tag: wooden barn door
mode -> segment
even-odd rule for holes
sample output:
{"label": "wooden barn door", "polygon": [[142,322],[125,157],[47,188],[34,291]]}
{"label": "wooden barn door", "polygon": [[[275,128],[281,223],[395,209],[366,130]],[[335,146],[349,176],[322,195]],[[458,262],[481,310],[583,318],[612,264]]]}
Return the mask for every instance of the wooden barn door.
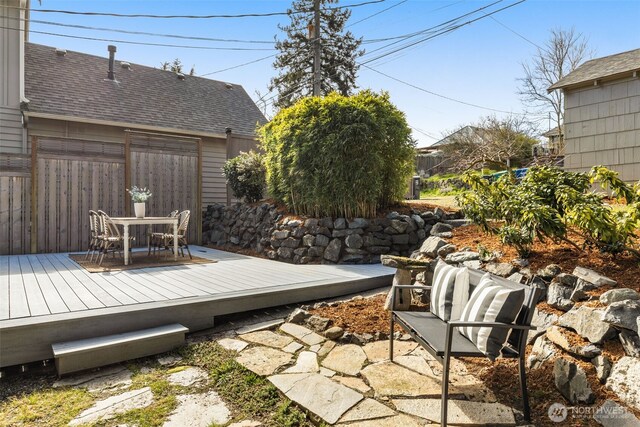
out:
{"label": "wooden barn door", "polygon": [[[200,241],[201,219],[201,139],[169,135],[141,132],[128,131],[126,137],[127,168],[126,189],[132,186],[146,187],[153,193],[146,205],[146,216],[166,216],[173,210],[190,210],[191,214],[188,232],[188,242],[195,245]],[[142,227],[133,227],[131,231],[135,237],[138,245],[146,244],[146,230]],[[126,208],[129,216],[133,216],[133,204],[128,197]]]}
{"label": "wooden barn door", "polygon": [[123,216],[125,212],[124,194],[125,168],[124,144],[51,137],[37,137],[32,148],[35,152],[36,163],[34,172],[36,200],[35,213],[37,227],[35,238],[37,252],[66,252],[87,250],[89,238],[89,210],[103,210],[112,216]]}

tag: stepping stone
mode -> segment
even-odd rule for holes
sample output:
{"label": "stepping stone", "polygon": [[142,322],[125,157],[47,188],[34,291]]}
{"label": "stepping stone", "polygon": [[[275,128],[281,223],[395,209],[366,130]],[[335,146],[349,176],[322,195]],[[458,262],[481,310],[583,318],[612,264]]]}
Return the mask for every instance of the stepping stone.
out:
{"label": "stepping stone", "polygon": [[348,344],[346,345],[338,346],[333,349],[322,362],[322,366],[344,374],[355,376],[359,373],[366,359],[366,355],[360,346],[353,344]]}
{"label": "stepping stone", "polygon": [[[374,363],[389,360],[389,340],[382,340],[366,344],[363,348],[370,362]],[[414,342],[400,341],[394,341],[394,357],[408,354],[416,348],[418,344]]]}
{"label": "stepping stone", "polygon": [[[502,425],[515,426],[515,421],[513,410],[507,406],[497,403],[492,403],[474,402],[459,400],[449,400],[448,409],[448,423],[454,425]],[[436,399],[394,399],[393,403],[399,411],[426,419],[434,423],[440,423],[440,398]]]}
{"label": "stepping stone", "polygon": [[[368,366],[361,371],[361,375],[366,379],[370,386],[374,389],[376,397],[391,396],[439,396],[441,393],[440,381],[435,378],[418,374],[415,372],[391,362],[382,362]],[[450,387],[450,394],[456,393],[452,386]]]}
{"label": "stepping stone", "polygon": [[299,350],[304,347],[303,345],[295,341],[282,348],[282,350],[288,353],[294,354],[295,353]]}
{"label": "stepping stone", "polygon": [[336,423],[344,413],[364,398],[362,395],[351,389],[335,382],[319,374],[282,374],[272,376],[268,378],[272,383],[290,399],[312,412],[330,424]]}
{"label": "stepping stone", "polygon": [[302,351],[298,357],[295,365],[285,370],[284,373],[315,373],[319,371],[316,353],[308,351]]}
{"label": "stepping stone", "polygon": [[[442,375],[442,364],[435,359],[425,350],[421,347],[417,347],[414,351],[411,352],[411,355],[417,355],[423,357],[427,362],[431,368],[434,374],[440,379]],[[451,357],[450,362],[450,376],[457,375],[469,375],[469,374],[464,363],[457,359]]]}
{"label": "stepping stone", "polygon": [[235,423],[230,424],[228,427],[260,427],[264,425],[261,422],[252,420],[243,420],[243,421]]}
{"label": "stepping stone", "polygon": [[161,356],[157,358],[158,363],[162,366],[168,366],[177,364],[181,362],[182,361],[182,357],[174,355],[168,355],[166,356]]}
{"label": "stepping stone", "polygon": [[207,427],[212,424],[219,425],[225,425],[231,418],[231,414],[229,410],[218,394],[214,391],[210,391],[203,394],[180,395],[176,396],[178,402],[178,406],[170,415],[168,419],[163,425],[163,427],[179,427],[183,426],[198,427]]}
{"label": "stepping stone", "polygon": [[340,420],[341,423],[347,422],[368,420],[393,416],[397,414],[395,411],[373,399],[367,398],[348,411]]}
{"label": "stepping stone", "polygon": [[273,348],[260,346],[244,350],[236,359],[236,361],[248,369],[259,375],[271,375],[279,368],[291,362],[292,355]]}
{"label": "stepping stone", "polygon": [[424,423],[419,423],[412,418],[403,414],[385,418],[369,420],[359,421],[347,424],[338,424],[338,426],[361,427],[396,427],[400,426],[405,427],[424,427]]}
{"label": "stepping stone", "polygon": [[324,342],[321,348],[317,351],[318,357],[322,358],[326,356],[329,352],[335,348],[336,344],[336,342],[332,341],[328,341]]}
{"label": "stepping stone", "polygon": [[258,344],[281,349],[294,341],[292,338],[287,336],[277,334],[271,331],[258,331],[238,336],[243,340]]}
{"label": "stepping stone", "polygon": [[332,378],[334,375],[335,377],[336,372],[326,368],[322,367],[320,367],[319,373],[324,376],[330,378]]}
{"label": "stepping stone", "polygon": [[208,379],[208,374],[204,369],[196,367],[188,367],[173,373],[168,376],[168,381],[172,384],[186,387],[198,383],[206,382]]}
{"label": "stepping stone", "polygon": [[299,325],[291,323],[285,323],[280,326],[280,330],[292,336],[305,344],[310,346],[324,342],[326,339],[320,335],[314,332],[309,329]]}
{"label": "stepping stone", "polygon": [[361,393],[367,393],[371,388],[362,380],[358,378],[353,377],[333,376],[333,380],[338,382]]}
{"label": "stepping stone", "polygon": [[224,338],[217,341],[219,345],[228,350],[239,352],[243,350],[248,346],[247,342],[240,340],[228,338]]}
{"label": "stepping stone", "polygon": [[75,375],[61,380],[56,381],[53,385],[54,388],[71,386],[77,388],[84,388],[91,392],[98,392],[110,389],[110,390],[128,388],[131,384],[132,372],[125,367],[120,365],[110,367],[79,375]]}
{"label": "stepping stone", "polygon": [[85,424],[93,424],[99,421],[112,419],[118,415],[129,411],[133,409],[148,407],[153,401],[153,394],[149,386],[144,388],[130,391],[98,401],[91,407],[87,409],[80,414],[69,423],[70,426]]}
{"label": "stepping stone", "polygon": [[400,365],[418,373],[424,375],[437,378],[431,366],[423,357],[415,355],[405,355],[401,356],[394,357],[394,362]]}
{"label": "stepping stone", "polygon": [[252,324],[249,324],[241,327],[234,332],[238,335],[240,335],[258,331],[272,329],[279,325],[284,324],[284,319],[277,319],[273,320],[268,320]]}

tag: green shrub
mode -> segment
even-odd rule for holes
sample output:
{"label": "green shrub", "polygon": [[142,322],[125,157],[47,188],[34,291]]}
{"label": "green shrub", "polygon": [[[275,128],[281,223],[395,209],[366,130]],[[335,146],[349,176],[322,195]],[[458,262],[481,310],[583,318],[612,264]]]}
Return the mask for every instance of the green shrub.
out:
{"label": "green shrub", "polygon": [[[543,241],[547,238],[557,241],[562,240],[577,245],[567,239],[567,231],[571,229],[583,237],[587,245],[612,253],[627,251],[633,253],[640,258],[640,253],[637,248],[636,232],[640,224],[640,182],[633,187],[626,184],[618,178],[617,173],[597,165],[588,173],[573,173],[550,167],[531,167],[520,183],[508,174],[491,184],[476,174],[469,173],[463,174],[463,179],[473,190],[458,197],[458,201],[466,216],[478,224],[487,232],[499,235],[503,243],[514,246],[522,257],[528,256],[535,239]],[[626,208],[615,210],[604,201],[605,194],[592,192],[590,187],[595,183],[611,190],[612,194],[626,202]]]}
{"label": "green shrub", "polygon": [[262,199],[266,181],[266,171],[262,155],[252,150],[248,152],[241,152],[238,156],[227,161],[223,167],[223,173],[235,197],[239,199],[243,199],[247,202],[251,203]]}
{"label": "green shrub", "polygon": [[370,91],[363,91],[356,95],[347,97],[333,93],[325,97],[311,97],[300,100],[292,106],[282,110],[267,124],[259,130],[265,152],[268,188],[271,195],[297,213],[318,216],[370,217],[375,215],[377,209],[400,200],[406,191],[408,179],[413,170],[414,146],[404,115],[390,102],[388,94],[376,94]]}

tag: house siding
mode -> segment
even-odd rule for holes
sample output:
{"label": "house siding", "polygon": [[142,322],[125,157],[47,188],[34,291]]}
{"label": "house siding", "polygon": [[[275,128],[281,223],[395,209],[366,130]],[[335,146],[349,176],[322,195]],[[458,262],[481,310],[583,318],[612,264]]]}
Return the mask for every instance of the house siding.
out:
{"label": "house siding", "polygon": [[21,20],[20,2],[16,0],[0,0],[0,138],[0,153],[21,153],[25,152],[20,104],[23,87],[21,76],[22,66],[22,48],[21,39],[24,33],[18,30],[25,26]]}
{"label": "house siding", "polygon": [[202,148],[202,204],[203,210],[208,205],[216,203],[227,203],[227,188],[224,176],[222,174],[222,169],[227,157],[226,139],[204,138]]}
{"label": "house siding", "polygon": [[588,171],[593,165],[602,165],[619,172],[621,179],[628,182],[640,181],[640,78],[631,78],[602,84],[598,86],[571,90],[565,90],[565,166],[567,170],[581,172]]}

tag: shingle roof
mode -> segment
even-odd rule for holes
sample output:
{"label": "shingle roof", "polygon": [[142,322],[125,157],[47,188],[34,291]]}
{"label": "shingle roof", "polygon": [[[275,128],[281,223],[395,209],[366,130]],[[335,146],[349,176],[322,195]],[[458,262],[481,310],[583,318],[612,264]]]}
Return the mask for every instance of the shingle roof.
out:
{"label": "shingle roof", "polygon": [[548,88],[549,91],[588,82],[599,79],[623,74],[629,72],[640,70],[640,49],[637,49],[629,51],[591,60],[585,62],[573,71]]}
{"label": "shingle roof", "polygon": [[435,147],[444,146],[456,141],[456,138],[461,138],[459,137],[468,138],[472,138],[479,137],[480,129],[477,127],[468,125],[458,130],[438,141],[430,145],[429,147]]}
{"label": "shingle roof", "polygon": [[25,49],[25,94],[29,102],[28,111],[81,118],[169,128],[179,130],[223,135],[229,126],[235,134],[254,135],[257,123],[266,123],[265,118],[243,88],[239,85],[233,84],[230,89],[228,83],[187,75],[184,80],[179,80],[175,73],[132,63],[130,69],[122,68],[116,56],[116,82],[107,79],[108,64],[107,49],[104,57],[69,51],[63,56],[56,54],[55,48],[26,42]]}

